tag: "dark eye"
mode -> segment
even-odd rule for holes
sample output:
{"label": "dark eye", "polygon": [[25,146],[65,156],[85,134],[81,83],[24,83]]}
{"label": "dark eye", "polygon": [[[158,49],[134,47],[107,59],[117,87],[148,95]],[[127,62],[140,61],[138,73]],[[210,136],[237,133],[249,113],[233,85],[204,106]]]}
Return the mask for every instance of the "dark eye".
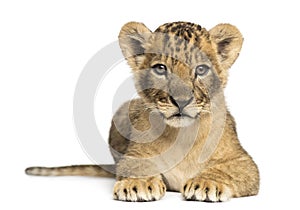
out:
{"label": "dark eye", "polygon": [[197,66],[195,70],[195,74],[199,76],[203,76],[207,74],[210,69],[210,67],[204,64]]}
{"label": "dark eye", "polygon": [[165,65],[161,64],[156,64],[151,67],[154,71],[156,74],[161,75],[166,75],[167,71],[167,67]]}

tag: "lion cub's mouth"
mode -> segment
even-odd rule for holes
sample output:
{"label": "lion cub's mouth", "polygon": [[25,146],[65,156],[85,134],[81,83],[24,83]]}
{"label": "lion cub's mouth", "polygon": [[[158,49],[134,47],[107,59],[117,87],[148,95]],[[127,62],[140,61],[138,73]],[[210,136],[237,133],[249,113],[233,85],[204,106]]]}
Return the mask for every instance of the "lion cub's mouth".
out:
{"label": "lion cub's mouth", "polygon": [[165,118],[165,122],[171,126],[176,127],[184,127],[188,126],[194,122],[195,118],[196,117],[192,117],[192,116],[185,113],[181,113],[179,112]]}
{"label": "lion cub's mouth", "polygon": [[193,117],[187,114],[178,112],[179,113],[174,114],[169,117],[167,117],[168,120],[174,118],[183,119],[184,118],[188,118],[195,119]]}

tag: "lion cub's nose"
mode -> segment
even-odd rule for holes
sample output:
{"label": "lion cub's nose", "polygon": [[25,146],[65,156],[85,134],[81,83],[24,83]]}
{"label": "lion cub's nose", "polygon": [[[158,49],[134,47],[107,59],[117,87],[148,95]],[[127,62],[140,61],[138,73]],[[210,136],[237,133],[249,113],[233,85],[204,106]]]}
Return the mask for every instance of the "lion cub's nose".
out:
{"label": "lion cub's nose", "polygon": [[182,112],[184,108],[192,102],[193,98],[194,97],[192,97],[187,100],[178,100],[177,98],[177,101],[174,97],[170,96],[170,100],[174,105],[178,107],[179,111]]}

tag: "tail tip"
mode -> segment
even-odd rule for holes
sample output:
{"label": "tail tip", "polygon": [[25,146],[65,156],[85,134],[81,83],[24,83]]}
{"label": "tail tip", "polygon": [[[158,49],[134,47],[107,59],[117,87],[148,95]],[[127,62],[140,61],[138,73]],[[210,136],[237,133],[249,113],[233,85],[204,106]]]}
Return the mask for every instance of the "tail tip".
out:
{"label": "tail tip", "polygon": [[25,174],[28,175],[36,175],[34,176],[39,175],[40,168],[38,167],[29,167],[25,169]]}

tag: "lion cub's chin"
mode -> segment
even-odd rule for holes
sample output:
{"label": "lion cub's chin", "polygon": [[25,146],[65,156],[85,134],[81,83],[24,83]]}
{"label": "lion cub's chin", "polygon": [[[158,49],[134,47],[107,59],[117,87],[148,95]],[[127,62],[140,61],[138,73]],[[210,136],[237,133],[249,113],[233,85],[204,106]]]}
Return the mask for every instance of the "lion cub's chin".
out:
{"label": "lion cub's chin", "polygon": [[172,127],[180,128],[181,127],[187,127],[191,125],[195,122],[195,119],[188,117],[173,117],[171,118],[165,119],[165,123]]}

